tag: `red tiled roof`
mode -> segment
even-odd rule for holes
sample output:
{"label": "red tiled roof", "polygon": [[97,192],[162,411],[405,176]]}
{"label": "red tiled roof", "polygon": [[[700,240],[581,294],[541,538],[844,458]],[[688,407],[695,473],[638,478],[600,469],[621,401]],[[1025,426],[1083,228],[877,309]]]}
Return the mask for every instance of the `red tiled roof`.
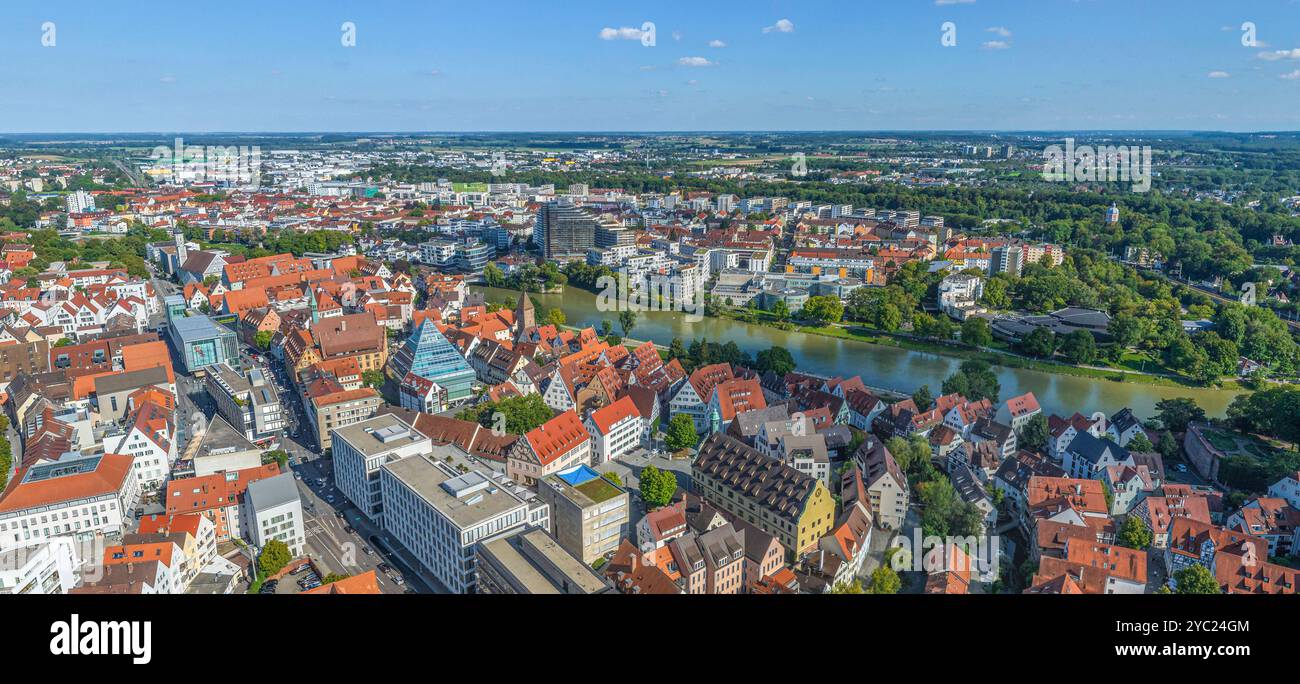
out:
{"label": "red tiled roof", "polygon": [[526,433],[525,437],[542,465],[548,465],[590,438],[574,410],[570,409],[553,418],[537,428]]}

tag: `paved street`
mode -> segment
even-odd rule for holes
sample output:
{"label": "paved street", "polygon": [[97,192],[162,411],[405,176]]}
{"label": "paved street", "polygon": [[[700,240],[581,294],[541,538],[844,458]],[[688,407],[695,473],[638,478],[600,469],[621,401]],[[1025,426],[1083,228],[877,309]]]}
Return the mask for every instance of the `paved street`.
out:
{"label": "paved street", "polygon": [[[334,486],[329,459],[313,458],[290,466],[297,476],[300,496],[303,502],[309,555],[317,562],[324,573],[357,574],[372,569],[376,570],[383,593],[402,593],[408,589],[418,593],[446,593],[446,589],[427,574],[415,571],[419,564],[398,543],[363,517]],[[392,567],[387,573],[377,568],[382,562]],[[406,581],[404,585],[397,584],[393,578],[399,575]]]}
{"label": "paved street", "polygon": [[[406,592],[445,593],[447,589],[425,573],[417,572],[415,559],[391,538],[362,516],[333,485],[332,463],[316,450],[315,439],[292,384],[284,369],[270,357],[253,348],[241,346],[240,360],[246,369],[255,365],[265,368],[282,404],[286,417],[286,427],[277,446],[288,454],[290,470],[295,473],[303,508],[308,553],[323,574],[335,573],[353,575],[375,569],[382,593],[398,594]],[[207,393],[202,379],[184,373],[183,365],[172,349],[173,362],[177,378],[177,432],[182,449],[189,448],[195,431],[195,415],[204,416],[204,427],[216,412],[216,405]],[[152,277],[155,289],[161,298],[181,292],[181,287],[157,277]],[[297,576],[286,576],[277,587],[276,593],[295,593]],[[161,329],[165,324],[165,315],[161,313],[150,320],[151,329]]]}

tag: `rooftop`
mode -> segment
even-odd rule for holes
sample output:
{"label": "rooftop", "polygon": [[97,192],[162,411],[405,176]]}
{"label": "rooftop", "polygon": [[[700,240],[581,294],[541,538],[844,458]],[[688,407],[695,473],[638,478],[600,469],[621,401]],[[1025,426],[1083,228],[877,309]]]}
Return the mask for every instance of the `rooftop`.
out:
{"label": "rooftop", "polygon": [[333,429],[334,438],[343,440],[366,456],[374,456],[421,441],[429,439],[393,414],[383,414],[359,423]]}
{"label": "rooftop", "polygon": [[514,494],[509,483],[499,483],[496,476],[489,476],[477,471],[462,473],[443,463],[421,454],[385,464],[381,467],[462,530],[471,528],[519,506],[525,505],[524,500]]}
{"label": "rooftop", "polygon": [[290,473],[286,472],[279,475],[250,483],[247,489],[248,500],[255,510],[263,511],[280,506],[300,501],[298,490],[294,478]]}

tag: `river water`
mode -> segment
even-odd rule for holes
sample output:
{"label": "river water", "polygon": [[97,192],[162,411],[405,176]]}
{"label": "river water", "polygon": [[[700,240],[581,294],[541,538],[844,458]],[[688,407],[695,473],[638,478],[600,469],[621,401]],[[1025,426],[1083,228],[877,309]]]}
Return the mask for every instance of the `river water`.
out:
{"label": "river water", "polygon": [[[669,345],[675,336],[688,345],[694,338],[724,343],[733,341],[751,356],[775,344],[789,350],[797,365],[797,370],[825,376],[861,376],[866,385],[909,393],[926,383],[937,397],[944,380],[960,366],[961,360],[929,353],[749,324],[733,320],[708,317],[690,324],[680,312],[640,312],[631,338]],[[1211,417],[1221,417],[1238,391],[1125,383],[1112,380],[1052,374],[1039,371],[995,366],[1001,388],[1000,399],[1032,391],[1045,411],[1067,417],[1076,410],[1087,415],[1099,410],[1110,414],[1129,406],[1143,419],[1153,416],[1155,403],[1165,398],[1192,397]],[[568,325],[599,327],[602,320],[609,320],[618,333],[617,312],[599,312],[594,293],[570,286],[561,294],[532,295],[547,309],[559,307],[566,313]],[[517,291],[477,286],[489,302],[502,302],[513,308],[518,299]]]}

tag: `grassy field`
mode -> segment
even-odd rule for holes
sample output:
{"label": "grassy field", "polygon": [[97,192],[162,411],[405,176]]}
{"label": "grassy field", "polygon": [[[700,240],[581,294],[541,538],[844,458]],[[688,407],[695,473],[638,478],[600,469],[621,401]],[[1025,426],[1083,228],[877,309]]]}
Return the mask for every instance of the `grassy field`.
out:
{"label": "grassy field", "polygon": [[486,192],[489,184],[480,182],[465,183],[459,182],[453,182],[453,190],[457,192]]}

